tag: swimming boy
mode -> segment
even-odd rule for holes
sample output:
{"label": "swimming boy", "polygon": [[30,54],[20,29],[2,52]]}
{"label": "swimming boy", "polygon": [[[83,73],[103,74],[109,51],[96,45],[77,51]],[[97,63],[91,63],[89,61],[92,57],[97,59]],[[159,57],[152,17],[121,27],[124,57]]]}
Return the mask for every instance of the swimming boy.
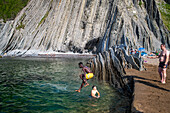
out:
{"label": "swimming boy", "polygon": [[[80,92],[81,88],[84,86],[84,87],[88,86],[90,84],[86,82],[88,81],[87,80],[92,78],[94,76],[90,69],[90,67],[89,69],[86,65],[85,67],[81,61],[78,65],[79,65],[79,68],[83,68],[82,69],[84,73],[85,74],[81,74],[80,77],[82,79],[82,83],[79,89],[75,91]],[[83,85],[85,84],[85,86]]]}
{"label": "swimming boy", "polygon": [[[96,85],[92,86],[91,96],[95,98],[100,98],[100,93],[98,91],[96,86],[94,86]],[[97,93],[97,97],[96,95]]]}

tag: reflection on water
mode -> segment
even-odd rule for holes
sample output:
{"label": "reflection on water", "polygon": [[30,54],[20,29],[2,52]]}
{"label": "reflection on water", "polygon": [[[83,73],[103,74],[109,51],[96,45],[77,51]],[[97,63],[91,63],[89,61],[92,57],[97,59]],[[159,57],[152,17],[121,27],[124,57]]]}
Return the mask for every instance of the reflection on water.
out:
{"label": "reflection on water", "polygon": [[[79,76],[82,72],[78,67],[78,62],[83,61],[85,64],[86,60],[78,59],[33,59],[23,58],[25,59],[19,58],[21,59],[0,59],[0,113],[11,113],[18,112],[16,113],[25,112],[30,113],[34,112],[38,112],[71,113],[94,113],[98,112],[100,113],[104,112],[122,113],[127,107],[127,98],[119,94],[106,83],[100,83],[95,80],[89,80],[90,85],[85,88],[84,87],[80,93],[74,91],[80,87],[81,83]],[[92,85],[96,85],[101,95],[101,98],[95,99],[89,97]]]}

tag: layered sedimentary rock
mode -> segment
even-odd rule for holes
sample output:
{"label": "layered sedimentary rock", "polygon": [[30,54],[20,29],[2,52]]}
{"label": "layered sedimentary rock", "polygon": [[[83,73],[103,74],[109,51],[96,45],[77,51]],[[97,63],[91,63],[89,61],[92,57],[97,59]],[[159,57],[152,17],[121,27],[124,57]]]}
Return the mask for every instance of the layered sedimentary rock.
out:
{"label": "layered sedimentary rock", "polygon": [[64,52],[70,52],[84,53],[88,52],[97,53],[102,52],[107,50],[114,45],[124,44],[128,47],[138,48],[140,46],[146,48],[146,50],[153,50],[160,47],[158,45],[161,43],[165,43],[167,47],[170,47],[169,32],[164,26],[157,8],[155,0],[31,0],[28,4],[18,15],[15,20],[9,21],[5,23],[1,22],[0,25],[0,51],[4,53],[16,50],[20,53],[21,52],[25,53],[29,50],[49,51]]}
{"label": "layered sedimentary rock", "polygon": [[114,46],[116,47],[109,48],[109,50],[98,54],[97,56],[89,61],[90,66],[97,79],[100,80],[108,82],[114,87],[124,94],[129,95],[127,96],[132,96],[133,90],[133,79],[129,77],[126,76],[126,73],[124,69],[127,68],[131,67],[138,70],[144,70],[143,61],[140,56],[134,56],[130,55],[130,57],[127,53],[126,46]]}

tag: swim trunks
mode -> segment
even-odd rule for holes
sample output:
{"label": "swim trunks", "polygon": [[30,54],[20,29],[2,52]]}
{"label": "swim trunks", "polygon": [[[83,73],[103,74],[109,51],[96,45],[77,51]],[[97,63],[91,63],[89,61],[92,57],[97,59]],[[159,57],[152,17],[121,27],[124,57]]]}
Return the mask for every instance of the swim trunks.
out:
{"label": "swim trunks", "polygon": [[[164,68],[165,65],[165,63],[164,62],[160,62],[158,67]],[[167,64],[166,67],[165,68],[167,68]]]}

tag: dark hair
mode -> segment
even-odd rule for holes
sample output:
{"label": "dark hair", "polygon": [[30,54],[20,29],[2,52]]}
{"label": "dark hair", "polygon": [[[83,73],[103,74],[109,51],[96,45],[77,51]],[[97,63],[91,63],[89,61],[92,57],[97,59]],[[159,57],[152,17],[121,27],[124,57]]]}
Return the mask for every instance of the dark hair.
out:
{"label": "dark hair", "polygon": [[92,89],[97,86],[93,85],[92,88]]}
{"label": "dark hair", "polygon": [[161,45],[165,46],[165,44],[163,42]]}
{"label": "dark hair", "polygon": [[77,63],[80,65],[82,64],[83,66],[83,63],[81,62]]}

